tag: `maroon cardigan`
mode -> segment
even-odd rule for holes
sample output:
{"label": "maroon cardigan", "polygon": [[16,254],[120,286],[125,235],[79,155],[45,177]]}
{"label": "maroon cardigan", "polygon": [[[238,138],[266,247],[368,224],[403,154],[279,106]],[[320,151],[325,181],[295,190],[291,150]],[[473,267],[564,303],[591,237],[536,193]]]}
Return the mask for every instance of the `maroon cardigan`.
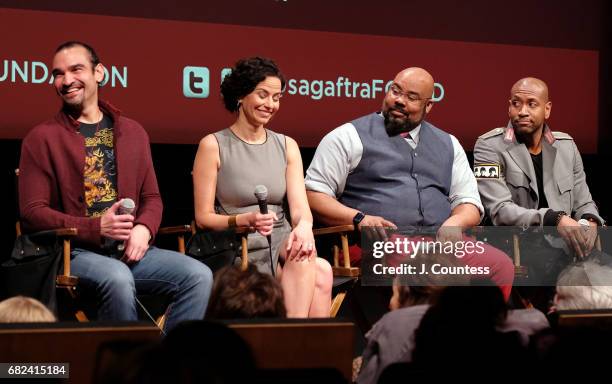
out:
{"label": "maroon cardigan", "polygon": [[[19,195],[20,217],[24,232],[29,232],[68,227],[78,228],[77,242],[85,245],[100,246],[102,238],[100,234],[100,218],[86,218],[84,179],[85,157],[85,139],[78,131],[80,123],[61,110],[55,117],[33,128],[23,140],[21,152],[19,182]],[[136,202],[135,224],[144,224],[154,238],[160,224],[163,207],[152,162],[148,135],[141,125],[133,120],[121,116],[119,111],[107,103],[100,101],[100,108],[112,117],[114,124],[114,146],[117,174],[117,188],[119,198],[131,198]]]}

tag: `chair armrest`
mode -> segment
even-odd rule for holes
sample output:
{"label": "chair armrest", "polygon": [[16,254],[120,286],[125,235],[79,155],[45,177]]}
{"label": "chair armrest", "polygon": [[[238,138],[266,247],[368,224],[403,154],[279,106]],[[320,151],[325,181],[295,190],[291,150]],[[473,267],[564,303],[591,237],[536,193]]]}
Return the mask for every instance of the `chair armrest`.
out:
{"label": "chair armrest", "polygon": [[237,234],[241,235],[253,233],[255,232],[255,229],[248,227],[237,227],[235,228],[236,234]]}
{"label": "chair armrest", "polygon": [[[252,228],[248,227],[236,227],[235,230],[236,234],[239,235],[241,243],[242,250],[241,255],[241,266],[242,270],[246,270],[248,263],[248,234],[256,231]],[[195,221],[192,221],[190,226],[185,225],[185,230],[195,236],[196,230],[196,226]],[[179,250],[181,253],[185,253],[184,239],[182,243],[180,238],[179,241]],[[179,228],[177,227],[169,227],[172,228]],[[160,233],[162,230],[160,228]]]}
{"label": "chair armrest", "polygon": [[157,235],[176,235],[178,244],[177,245],[177,249],[179,253],[185,254],[186,250],[185,245],[185,235],[192,233],[192,227],[189,225],[181,225],[177,226],[162,227],[158,229]]}
{"label": "chair armrest", "polygon": [[354,225],[350,224],[351,225],[344,225],[328,227],[313,229],[313,234],[316,236],[321,235],[332,234],[337,233],[350,232],[354,231]]}
{"label": "chair armrest", "polygon": [[46,230],[28,234],[29,237],[34,241],[44,242],[45,241],[54,241],[58,239],[62,240],[62,245],[63,249],[62,253],[63,263],[62,261],[63,269],[63,273],[56,276],[56,285],[62,287],[75,287],[78,282],[78,278],[70,275],[70,267],[71,239],[78,235],[78,228],[57,228],[59,229]]}
{"label": "chair armrest", "polygon": [[76,286],[78,282],[78,278],[70,275],[70,267],[71,239],[78,235],[78,228],[60,228],[58,229],[46,230],[28,234],[33,241],[50,241],[58,239],[62,240],[62,248],[63,246],[62,257],[63,273],[56,276],[56,285],[60,287],[65,287],[72,288]]}
{"label": "chair armrest", "polygon": [[250,227],[236,227],[235,230],[237,235],[239,235],[241,243],[241,268],[243,271],[247,269],[248,265],[248,235],[256,231]]}
{"label": "chair armrest", "polygon": [[60,238],[69,239],[77,236],[78,232],[77,228],[60,228],[58,229],[46,230],[28,234],[31,239],[35,241],[46,241],[55,240],[56,238]]}
{"label": "chair armrest", "polygon": [[[358,277],[360,274],[360,268],[350,266],[350,260],[348,238],[348,234],[354,231],[354,225],[344,225],[319,228],[313,230],[314,236],[338,235],[340,239],[340,246],[335,244],[333,247],[333,262],[332,269],[335,276],[352,277]],[[342,253],[342,263],[340,263],[340,248]]]}
{"label": "chair armrest", "polygon": [[160,235],[181,234],[186,234],[191,233],[191,226],[189,225],[180,225],[178,226],[162,227],[156,232]]}

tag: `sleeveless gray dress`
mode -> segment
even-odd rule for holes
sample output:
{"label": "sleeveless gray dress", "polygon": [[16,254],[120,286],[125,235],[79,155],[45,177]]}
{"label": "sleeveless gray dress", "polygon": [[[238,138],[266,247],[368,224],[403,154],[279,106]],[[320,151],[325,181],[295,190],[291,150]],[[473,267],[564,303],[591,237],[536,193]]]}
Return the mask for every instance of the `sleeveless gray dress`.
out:
{"label": "sleeveless gray dress", "polygon": [[[219,145],[220,167],[217,178],[215,201],[215,209],[218,214],[233,215],[253,211],[260,211],[254,192],[256,185],[265,185],[268,191],[268,212],[276,212],[278,219],[274,224],[272,235],[272,252],[274,269],[278,262],[280,247],[291,231],[286,208],[286,175],[287,161],[285,136],[266,129],[266,141],[261,144],[250,144],[243,141],[234,134],[231,129],[227,128],[214,134]],[[271,273],[270,258],[267,241],[265,237],[256,232],[248,235],[249,262],[255,265],[260,272]],[[239,263],[241,259],[237,258],[234,263]]]}

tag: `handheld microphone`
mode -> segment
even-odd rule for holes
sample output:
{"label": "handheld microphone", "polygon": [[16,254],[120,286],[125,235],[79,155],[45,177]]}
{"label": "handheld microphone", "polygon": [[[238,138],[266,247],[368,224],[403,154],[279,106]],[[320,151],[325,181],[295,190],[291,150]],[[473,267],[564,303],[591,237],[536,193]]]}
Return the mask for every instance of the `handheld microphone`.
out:
{"label": "handheld microphone", "polygon": [[[118,214],[123,215],[128,214],[132,214],[135,208],[135,201],[130,198],[125,198],[121,200],[120,205],[118,210]],[[125,242],[121,242],[123,243],[118,244],[117,249],[119,252],[123,252],[125,248]]]}
{"label": "handheld microphone", "polygon": [[[268,214],[267,202],[268,192],[267,188],[263,185],[257,185],[255,188],[254,194],[258,202],[259,208],[261,214]],[[271,235],[267,235],[266,237],[268,244],[270,253],[270,257],[271,267],[272,276],[275,276],[275,266],[273,265],[273,261],[271,243]]]}
{"label": "handheld microphone", "polygon": [[257,199],[260,210],[260,213],[264,214],[268,214],[267,201],[268,193],[267,188],[263,185],[257,185],[255,188],[254,194]]}

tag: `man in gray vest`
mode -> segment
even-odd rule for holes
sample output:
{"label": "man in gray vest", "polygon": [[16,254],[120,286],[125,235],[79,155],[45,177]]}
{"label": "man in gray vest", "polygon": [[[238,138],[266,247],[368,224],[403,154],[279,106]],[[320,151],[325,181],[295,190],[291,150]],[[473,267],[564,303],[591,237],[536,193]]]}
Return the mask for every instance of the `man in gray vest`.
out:
{"label": "man in gray vest", "polygon": [[[326,225],[354,224],[356,228],[378,227],[440,226],[444,228],[468,228],[478,224],[484,212],[479,196],[475,179],[463,149],[455,137],[423,120],[433,107],[434,80],[428,72],[421,68],[409,68],[398,73],[388,90],[382,105],[382,112],[369,114],[337,128],[325,136],[319,145],[306,175],[306,187],[310,206],[318,221]],[[491,279],[500,285],[508,298],[513,275],[513,267],[509,258],[497,250],[467,262],[492,266]],[[446,236],[454,231],[439,230],[438,235]]]}
{"label": "man in gray vest", "polygon": [[[532,258],[532,265],[543,273],[554,279],[558,273],[569,261],[568,254],[560,250],[565,242],[567,250],[581,258],[587,256],[593,249],[597,233],[596,227],[604,223],[590,194],[580,154],[571,136],[565,133],[552,131],[546,123],[552,108],[547,85],[541,80],[534,78],[523,78],[512,86],[509,104],[509,122],[507,126],[493,129],[478,138],[474,151],[475,170],[485,166],[494,168],[496,173],[485,175],[480,172],[477,178],[479,190],[487,213],[494,225],[555,227],[564,242],[539,240],[531,239],[527,243],[538,248],[537,257]],[[533,249],[527,256],[536,254]]]}

